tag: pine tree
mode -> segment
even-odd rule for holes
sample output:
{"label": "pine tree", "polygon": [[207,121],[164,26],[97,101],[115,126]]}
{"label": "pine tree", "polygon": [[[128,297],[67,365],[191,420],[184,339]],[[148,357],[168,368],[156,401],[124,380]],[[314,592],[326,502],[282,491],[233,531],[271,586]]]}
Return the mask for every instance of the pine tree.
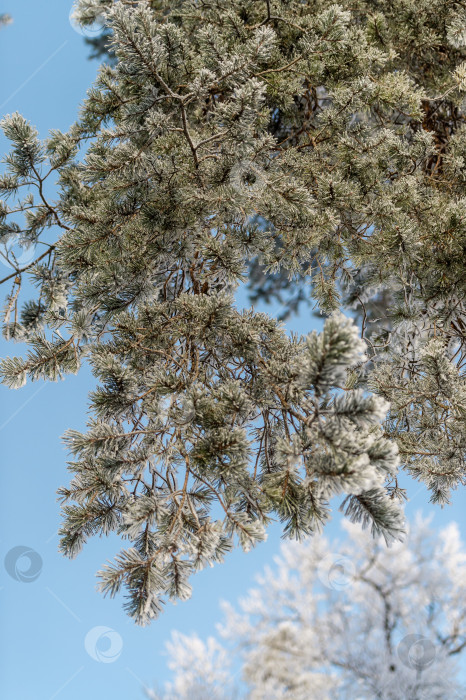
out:
{"label": "pine tree", "polygon": [[[235,697],[251,700],[404,700],[441,700],[465,697],[457,674],[466,648],[466,621],[464,607],[466,588],[466,552],[455,523],[438,532],[433,531],[428,520],[418,517],[411,527],[408,539],[388,550],[382,542],[369,538],[358,526],[345,523],[348,537],[341,543],[318,536],[301,543],[285,543],[274,567],[267,567],[258,580],[258,585],[242,598],[239,608],[224,604],[225,618],[221,628],[224,644],[212,636],[206,642],[195,635],[187,636],[174,631],[167,646],[168,664],[174,675],[165,691],[149,693],[151,700],[189,700],[193,697],[231,700]],[[240,694],[237,686],[240,674],[231,672],[239,665],[247,688]]]}
{"label": "pine tree", "polygon": [[[263,537],[270,518],[279,517],[286,535],[297,537],[317,531],[328,517],[330,497],[344,493],[344,512],[391,540],[402,533],[397,462],[430,487],[433,500],[446,504],[451,489],[465,482],[466,407],[464,298],[466,237],[464,183],[466,61],[465,4],[436,0],[359,1],[337,5],[289,0],[142,1],[80,0],[75,11],[84,25],[104,16],[113,60],[102,65],[77,122],[67,134],[55,130],[44,142],[21,114],[7,115],[1,125],[12,146],[1,181],[0,238],[39,249],[35,259],[22,266],[10,253],[4,335],[29,344],[29,355],[2,361],[3,382],[16,389],[29,378],[55,380],[89,362],[100,384],[91,396],[92,417],[87,434],[69,431],[65,439],[73,455],[71,486],[59,490],[64,504],[62,551],[74,557],[89,536],[116,531],[132,542],[102,574],[102,589],[112,595],[126,585],[129,612],[141,623],[158,614],[165,596],[187,598],[191,571],[224,557],[235,536],[246,550]],[[234,293],[256,263],[270,279],[287,278],[292,300],[302,289],[328,318],[322,333],[292,338],[271,315],[236,308]],[[38,287],[37,297],[21,302],[25,276]],[[355,305],[360,331],[337,311]],[[56,199],[46,196],[50,179],[56,180]]]}

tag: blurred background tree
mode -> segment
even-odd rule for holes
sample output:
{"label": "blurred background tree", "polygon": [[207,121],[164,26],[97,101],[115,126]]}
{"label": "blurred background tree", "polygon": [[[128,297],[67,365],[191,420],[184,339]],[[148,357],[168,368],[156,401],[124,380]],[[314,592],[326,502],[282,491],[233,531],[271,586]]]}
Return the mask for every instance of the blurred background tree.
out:
{"label": "blurred background tree", "polygon": [[[463,602],[466,591],[466,551],[454,523],[435,533],[425,518],[417,517],[410,529],[408,539],[387,549],[383,543],[365,535],[358,526],[345,523],[346,540],[339,542],[316,536],[304,543],[282,544],[281,556],[259,578],[257,587],[241,598],[239,607],[224,604],[225,620],[219,629],[228,642],[226,647],[213,637],[203,642],[197,635],[187,636],[174,632],[166,648],[174,679],[165,692],[149,692],[151,700],[189,700],[194,697],[224,700],[240,697],[250,700],[372,700],[441,700],[465,697],[466,690],[457,679],[466,646],[466,613]],[[243,684],[238,683],[237,667],[241,670]]]}

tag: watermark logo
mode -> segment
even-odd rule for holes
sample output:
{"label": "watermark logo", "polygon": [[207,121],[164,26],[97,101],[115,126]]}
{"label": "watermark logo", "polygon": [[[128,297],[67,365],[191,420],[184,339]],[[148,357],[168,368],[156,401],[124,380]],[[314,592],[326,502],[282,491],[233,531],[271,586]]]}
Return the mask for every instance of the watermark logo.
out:
{"label": "watermark logo", "polygon": [[17,546],[8,551],[5,557],[4,562],[5,569],[10,576],[15,580],[24,583],[30,583],[35,581],[41,574],[43,563],[42,558],[37,551],[27,546]]}
{"label": "watermark logo", "polygon": [[123,640],[119,633],[111,628],[104,626],[95,626],[86,634],[84,645],[87,653],[96,661],[103,663],[112,663],[116,661],[121,654],[123,646]]}
{"label": "watermark logo", "polygon": [[196,409],[194,404],[191,398],[184,397],[176,406],[173,419],[176,424],[180,426],[187,425],[192,423],[196,416]]}
{"label": "watermark logo", "polygon": [[25,242],[21,240],[20,234],[16,234],[0,244],[0,261],[4,266],[14,270],[18,270],[30,264],[35,259],[37,245],[32,242]]}
{"label": "watermark logo", "polygon": [[322,584],[329,589],[337,590],[341,590],[351,585],[355,575],[355,567],[352,561],[348,558],[339,554],[329,554],[320,561],[317,571],[317,575]]}
{"label": "watermark logo", "polygon": [[188,425],[196,418],[196,408],[191,398],[185,396],[183,397],[173,396],[162,397],[158,404],[158,418],[162,424],[168,421],[172,421],[177,425],[181,426]]}
{"label": "watermark logo", "polygon": [[157,101],[158,101],[159,97],[163,96],[161,92],[160,91],[159,86],[152,86],[150,90],[150,96],[152,100]]}
{"label": "watermark logo", "polygon": [[243,160],[233,166],[230,172],[230,184],[236,191],[248,197],[254,197],[260,195],[267,185],[267,178],[266,173],[263,168],[251,161],[247,160]]}
{"label": "watermark logo", "polygon": [[100,35],[105,27],[105,20],[103,16],[99,16],[90,24],[84,25],[79,21],[77,8],[73,6],[70,12],[69,17],[70,24],[75,31],[82,36],[90,38]]}
{"label": "watermark logo", "polygon": [[436,653],[435,645],[427,638],[419,634],[410,634],[403,638],[397,648],[397,654],[402,663],[409,668],[419,671],[431,665],[435,659]]}

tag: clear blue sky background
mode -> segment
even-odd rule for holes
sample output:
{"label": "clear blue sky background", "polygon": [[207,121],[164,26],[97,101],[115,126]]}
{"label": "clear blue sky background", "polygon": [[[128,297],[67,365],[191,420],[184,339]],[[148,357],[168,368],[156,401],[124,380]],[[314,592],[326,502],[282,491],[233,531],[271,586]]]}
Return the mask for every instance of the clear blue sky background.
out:
{"label": "clear blue sky background", "polygon": [[[95,573],[104,561],[117,553],[121,546],[118,538],[91,541],[76,561],[70,561],[57,554],[59,514],[55,493],[58,486],[68,483],[65,452],[60,437],[68,427],[84,429],[87,409],[87,394],[94,382],[88,370],[57,384],[36,383],[14,392],[0,386],[1,487],[0,492],[0,563],[11,548],[22,545],[35,549],[43,559],[42,573],[34,582],[24,583],[13,579],[0,564],[0,604],[2,617],[0,647],[0,696],[6,700],[95,700],[110,697],[114,700],[137,700],[143,698],[142,686],[165,682],[169,677],[163,645],[174,629],[187,633],[195,630],[202,636],[215,633],[215,623],[220,620],[219,600],[237,600],[253,583],[254,577],[277,552],[280,544],[279,527],[272,528],[267,542],[246,555],[238,551],[229,556],[226,563],[198,574],[193,580],[194,594],[189,602],[168,606],[160,619],[147,628],[136,627],[121,609],[122,599],[108,600],[95,591]],[[0,10],[14,15],[14,23],[0,32],[1,83],[0,88],[0,114],[21,111],[38,129],[42,137],[52,128],[67,129],[75,119],[79,105],[95,76],[98,64],[87,60],[88,48],[69,22],[71,0],[10,0],[10,5],[3,1]],[[98,626],[110,627],[119,634],[124,644],[119,658],[113,663],[98,663],[87,653],[84,642],[88,631]],[[434,524],[439,527],[451,520],[459,522],[466,540],[466,520],[464,514],[464,492],[456,493],[453,505],[443,511],[435,509]],[[409,491],[414,500],[407,506],[409,515],[420,509],[425,513],[431,510],[424,489],[411,481]],[[288,325],[295,330],[306,333],[317,324],[308,311]],[[1,342],[1,356],[21,353],[22,347]],[[338,531],[338,516],[328,529],[329,535]],[[8,145],[1,137],[0,152],[4,153]],[[9,271],[0,263],[1,278]]]}

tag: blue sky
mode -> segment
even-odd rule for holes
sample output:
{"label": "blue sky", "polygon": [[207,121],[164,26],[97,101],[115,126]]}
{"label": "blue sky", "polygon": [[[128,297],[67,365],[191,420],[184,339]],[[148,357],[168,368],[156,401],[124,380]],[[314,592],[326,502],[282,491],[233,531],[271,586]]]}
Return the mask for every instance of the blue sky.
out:
{"label": "blue sky", "polygon": [[[122,546],[117,537],[91,541],[75,561],[62,558],[57,549],[60,518],[55,489],[69,482],[61,436],[67,428],[84,429],[87,412],[87,394],[94,382],[86,368],[77,376],[55,384],[34,383],[14,392],[0,386],[1,487],[0,492],[0,562],[14,547],[23,546],[39,553],[42,563],[38,577],[28,582],[17,580],[1,567],[0,600],[2,623],[0,635],[0,695],[7,700],[76,700],[111,697],[115,700],[135,700],[143,698],[142,686],[162,682],[169,678],[163,647],[172,630],[196,631],[202,636],[215,633],[215,623],[220,620],[219,600],[237,600],[253,583],[254,577],[277,551],[281,540],[278,526],[271,529],[268,541],[247,555],[236,550],[224,564],[200,573],[193,579],[194,593],[190,601],[176,605],[168,604],[165,613],[147,629],[135,626],[121,609],[122,597],[109,601],[96,592],[95,571]],[[9,5],[3,0],[0,10],[14,16],[14,23],[0,33],[0,57],[3,68],[0,89],[0,114],[19,111],[45,136],[50,128],[67,129],[75,119],[79,105],[95,76],[98,64],[87,60],[88,48],[69,22],[70,0],[11,0]],[[452,519],[458,521],[465,541],[466,531],[462,492],[456,494],[452,506],[444,510],[435,509],[434,524],[439,527]],[[111,628],[114,644],[122,644],[120,654],[108,664],[91,657],[106,654],[104,639],[96,648],[94,639],[104,631],[94,628]],[[431,511],[424,489],[411,481],[408,488],[413,500],[408,506],[408,513]],[[308,311],[289,325],[295,330],[306,333],[317,323]],[[1,356],[20,354],[23,348],[1,341]],[[338,516],[329,527],[329,534],[338,530]],[[3,154],[8,146],[0,137],[0,149]],[[8,269],[0,264],[0,276],[8,275]],[[23,559],[15,576],[20,579]]]}

